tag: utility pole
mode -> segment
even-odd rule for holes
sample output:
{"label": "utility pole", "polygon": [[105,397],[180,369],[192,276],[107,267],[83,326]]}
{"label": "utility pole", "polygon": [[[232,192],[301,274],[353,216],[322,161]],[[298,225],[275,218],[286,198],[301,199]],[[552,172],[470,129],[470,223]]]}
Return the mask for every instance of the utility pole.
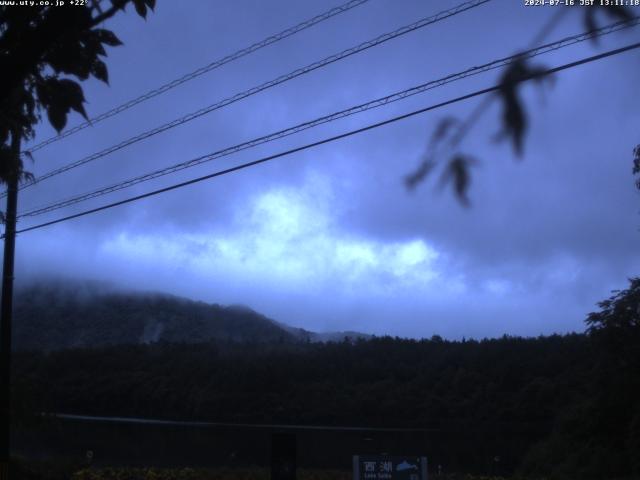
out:
{"label": "utility pole", "polygon": [[11,338],[14,268],[17,204],[18,189],[20,144],[21,139],[17,128],[12,131],[11,151],[14,156],[13,167],[7,182],[7,202],[5,220],[4,251],[0,314],[0,480],[9,480],[10,443],[10,400],[11,390],[10,386],[11,372]]}

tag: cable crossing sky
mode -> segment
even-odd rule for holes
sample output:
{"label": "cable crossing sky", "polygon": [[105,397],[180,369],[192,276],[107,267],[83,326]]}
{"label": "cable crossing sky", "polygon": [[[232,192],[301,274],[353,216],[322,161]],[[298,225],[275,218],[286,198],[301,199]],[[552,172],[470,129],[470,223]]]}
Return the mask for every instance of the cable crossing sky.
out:
{"label": "cable crossing sky", "polygon": [[239,93],[155,128],[125,140],[119,143],[59,168],[43,174],[35,181],[24,184],[21,190],[42,181],[103,157],[141,141],[239,101],[263,91],[358,53],[419,29],[436,23],[487,3],[493,0],[472,0],[422,19],[391,32],[383,34],[375,38],[315,62],[252,88]]}
{"label": "cable crossing sky", "polygon": [[204,155],[101,188],[86,193],[73,196],[45,206],[34,208],[20,214],[18,218],[31,217],[51,212],[69,206],[127,188],[137,184],[170,174],[282,138],[289,136],[314,127],[389,104],[445,85],[465,78],[483,73],[506,66],[518,59],[528,59],[577,44],[596,37],[600,37],[629,27],[636,26],[640,23],[640,17],[636,17],[632,22],[617,22],[591,32],[585,32],[571,36],[507,57],[503,58],[431,81],[355,106],[263,136],[208,154]]}
{"label": "cable crossing sky", "polygon": [[60,134],[49,138],[26,150],[31,153],[76,133],[86,128],[118,114],[148,100],[164,93],[185,83],[222,66],[296,34],[333,17],[366,3],[371,0],[350,0],[350,1],[273,35],[197,69],[146,93],[128,101],[67,130]]}
{"label": "cable crossing sky", "polygon": [[[417,110],[360,128],[314,142],[239,165],[196,178],[105,205],[18,230],[16,233],[22,233],[42,228],[130,203],[167,192],[258,165],[302,151],[326,144],[406,119],[424,113],[480,96],[497,91],[502,87],[498,84],[496,85]],[[640,48],[640,42],[568,63],[536,73],[522,79],[521,82],[537,79],[565,70],[604,59]]]}

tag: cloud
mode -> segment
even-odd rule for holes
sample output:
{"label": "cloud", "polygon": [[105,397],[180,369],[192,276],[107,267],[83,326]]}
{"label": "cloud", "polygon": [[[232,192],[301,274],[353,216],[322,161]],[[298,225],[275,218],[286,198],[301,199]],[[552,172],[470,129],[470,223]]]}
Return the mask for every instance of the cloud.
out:
{"label": "cloud", "polygon": [[[465,140],[463,150],[481,159],[470,188],[471,209],[462,209],[448,191],[434,192],[432,181],[408,195],[401,181],[419,160],[434,124],[445,114],[465,118],[475,103],[462,103],[237,173],[48,228],[18,235],[17,277],[57,273],[103,279],[130,287],[160,290],[212,302],[247,304],[281,321],[316,329],[351,329],[403,335],[478,336],[580,330],[586,313],[640,268],[637,239],[639,197],[630,176],[631,150],[638,142],[639,111],[632,103],[640,76],[635,52],[564,72],[541,102],[539,92],[527,88],[524,95],[531,119],[523,163],[514,164],[509,146],[491,141],[498,128],[498,109],[490,109]],[[529,41],[554,12],[508,3],[479,8],[294,80],[20,193],[20,209],[50,202],[195,157],[509,54]],[[87,84],[88,110],[96,114],[259,39],[334,6],[330,1],[273,3],[251,0],[246,6],[200,5],[194,10],[169,1],[143,24],[135,16],[119,15],[111,25],[126,43],[109,54],[110,86]],[[372,2],[225,67],[38,152],[32,170],[40,174],[313,61],[457,3],[408,1],[402,10],[385,0]],[[249,161],[448,99],[492,84],[500,72],[492,72],[308,131],[35,220],[47,220]],[[582,44],[538,60],[552,66],[594,53],[593,44]],[[550,40],[574,33],[583,27],[578,15],[567,15]],[[601,51],[639,36],[631,31],[602,38]],[[189,25],[182,36],[166,35],[170,25]],[[38,131],[38,141],[54,133],[46,126]]]}
{"label": "cloud", "polygon": [[234,222],[222,228],[214,228],[208,231],[131,233],[123,231],[106,240],[100,247],[102,254],[121,260],[149,264],[164,263],[168,265],[177,264],[199,275],[208,275],[240,282],[246,277],[270,284],[277,283],[284,291],[333,290],[333,295],[392,295],[407,288],[412,289],[440,286],[444,279],[438,263],[440,255],[421,238],[388,243],[357,236],[337,227],[336,202],[327,177],[311,173],[303,185],[270,188],[236,205]]}

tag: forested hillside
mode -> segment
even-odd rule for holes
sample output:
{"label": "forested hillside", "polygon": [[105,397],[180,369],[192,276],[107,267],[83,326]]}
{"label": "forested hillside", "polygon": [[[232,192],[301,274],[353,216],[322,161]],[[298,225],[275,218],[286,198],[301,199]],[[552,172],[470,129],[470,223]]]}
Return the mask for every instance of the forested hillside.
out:
{"label": "forested hillside", "polygon": [[195,301],[166,294],[127,291],[96,283],[63,281],[44,281],[19,288],[16,296],[14,315],[14,349],[51,351],[69,348],[96,347],[114,345],[162,342],[190,343],[214,340],[246,342],[270,342],[323,341],[342,338],[346,335],[356,338],[366,335],[352,332],[317,333],[281,324],[245,306],[224,306]]}
{"label": "forested hillside", "polygon": [[93,285],[43,283],[20,290],[16,299],[14,345],[15,350],[49,350],[79,347],[93,347],[123,344],[146,343],[163,340],[169,342],[189,342],[216,339],[232,340],[293,341],[294,336],[265,317],[250,310],[196,302],[164,294],[128,292],[106,289]]}

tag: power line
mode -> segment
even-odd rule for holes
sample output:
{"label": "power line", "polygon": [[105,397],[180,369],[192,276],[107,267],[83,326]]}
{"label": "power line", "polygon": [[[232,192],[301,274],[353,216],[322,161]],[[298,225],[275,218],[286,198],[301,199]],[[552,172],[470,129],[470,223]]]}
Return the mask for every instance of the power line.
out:
{"label": "power line", "polygon": [[110,110],[88,120],[58,135],[49,138],[26,150],[32,153],[46,146],[76,133],[86,128],[118,114],[150,99],[155,97],[222,66],[289,37],[342,13],[368,2],[370,0],[351,0],[343,4],[273,35],[197,69],[146,93],[128,101]]}
{"label": "power line", "polygon": [[[497,91],[501,88],[500,84],[464,95],[376,123],[288,150],[233,167],[159,189],[78,213],[63,217],[19,230],[15,233],[22,233],[42,228],[119,206],[207,180],[251,167],[302,151],[345,138],[406,119],[424,113],[472,98]],[[526,76],[519,82],[524,82],[543,77],[565,70],[640,48],[640,42],[585,58]]]}
{"label": "power line", "polygon": [[173,128],[263,91],[358,53],[419,29],[438,22],[489,2],[493,0],[470,0],[450,9],[442,11],[436,14],[400,28],[392,32],[387,33],[348,49],[315,62],[252,88],[244,91],[155,128],[137,135],[105,149],[42,175],[37,179],[22,186],[23,189],[47,179],[105,156],[126,147]]}
{"label": "power line", "polygon": [[618,22],[601,28],[597,30],[566,37],[560,40],[507,57],[490,62],[480,66],[475,66],[461,72],[453,74],[358,105],[245,142],[183,162],[85,193],[67,198],[54,203],[32,209],[20,214],[18,218],[41,215],[84,201],[118,191],[128,187],[226,156],[266,143],[289,136],[314,127],[389,104],[468,77],[506,66],[518,59],[528,59],[579,43],[590,39],[596,36],[603,36],[640,23],[640,16],[632,22]]}

